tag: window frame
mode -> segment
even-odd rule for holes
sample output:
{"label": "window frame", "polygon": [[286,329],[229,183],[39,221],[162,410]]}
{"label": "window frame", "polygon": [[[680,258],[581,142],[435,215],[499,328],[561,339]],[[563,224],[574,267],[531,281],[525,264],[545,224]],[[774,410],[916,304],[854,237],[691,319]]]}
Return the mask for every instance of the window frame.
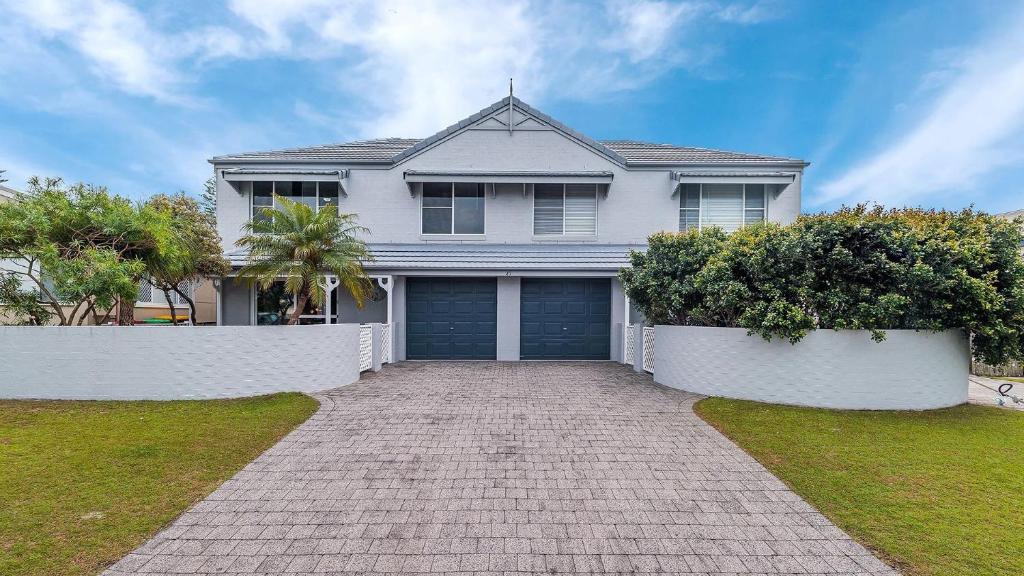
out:
{"label": "window frame", "polygon": [[[448,184],[451,203],[449,207],[424,207],[424,194],[422,190],[419,195],[419,220],[420,224],[419,231],[419,235],[437,238],[457,237],[470,238],[478,238],[486,235],[488,222],[488,205],[486,187],[483,188],[483,226],[483,232],[457,233],[455,231],[456,224],[455,219],[455,184],[472,184],[483,187],[483,183],[467,182],[453,182],[432,182],[432,184]],[[424,232],[424,209],[440,210],[447,208],[451,212],[451,221],[450,232]]]}
{"label": "window frame", "polygon": [[[254,180],[248,182],[249,194],[250,220],[254,220],[256,216],[255,193],[255,182],[271,182],[271,204],[268,206],[261,206],[258,208],[277,208],[276,200],[278,197],[276,186],[278,181],[274,180]],[[340,213],[341,186],[332,180],[308,180],[306,181],[287,181],[290,182],[312,182],[316,184],[316,192],[314,200],[314,210],[316,214],[324,207],[321,203],[320,183],[333,183],[338,185],[335,206]]]}
{"label": "window frame", "polygon": [[[767,212],[769,201],[769,184],[763,183],[745,183],[740,183],[742,187],[741,204],[742,209],[741,228],[748,225],[746,219],[748,212],[761,212],[761,222],[767,222]],[[677,220],[677,228],[680,233],[694,228],[682,228],[683,211],[697,211],[697,230],[702,230],[704,226],[705,194],[704,187],[706,183],[690,183],[699,186],[698,203],[698,208],[688,208],[683,206],[685,199],[685,192],[682,188],[686,183],[680,184]],[[746,203],[748,186],[762,186],[763,202],[761,208],[748,208]]]}
{"label": "window frame", "polygon": [[[167,308],[167,303],[165,298],[163,292],[149,282],[148,278],[142,278],[139,282],[139,293],[140,299],[136,299],[136,306],[146,308]],[[187,294],[194,300],[196,291],[199,287],[199,283],[194,281],[185,281],[183,286],[179,283],[179,288]],[[175,308],[188,308],[188,302],[175,292],[171,292],[171,300]],[[145,300],[141,299],[144,284],[149,285],[149,298]]]}
{"label": "window frame", "polygon": [[574,238],[597,238],[599,233],[599,207],[598,184],[582,184],[593,186],[594,200],[594,212],[593,217],[594,225],[594,229],[593,233],[572,234],[566,234],[566,212],[565,208],[568,183],[561,183],[562,191],[562,220],[561,233],[557,234],[539,234],[536,232],[537,200],[537,194],[535,186],[531,194],[531,231],[533,237],[541,239]]}

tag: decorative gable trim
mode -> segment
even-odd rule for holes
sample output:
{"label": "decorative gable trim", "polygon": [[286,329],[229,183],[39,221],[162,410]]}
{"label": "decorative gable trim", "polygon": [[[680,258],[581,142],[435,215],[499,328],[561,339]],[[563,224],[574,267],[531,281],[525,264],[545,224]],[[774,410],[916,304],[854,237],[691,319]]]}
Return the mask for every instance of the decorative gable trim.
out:
{"label": "decorative gable trim", "polygon": [[469,129],[509,129],[508,110],[512,106],[512,130],[520,129],[535,130],[553,130],[582,146],[605,157],[623,168],[627,163],[625,158],[601,143],[574,130],[516,98],[512,96],[504,98],[468,117],[421,141],[393,157],[392,162],[397,165]]}

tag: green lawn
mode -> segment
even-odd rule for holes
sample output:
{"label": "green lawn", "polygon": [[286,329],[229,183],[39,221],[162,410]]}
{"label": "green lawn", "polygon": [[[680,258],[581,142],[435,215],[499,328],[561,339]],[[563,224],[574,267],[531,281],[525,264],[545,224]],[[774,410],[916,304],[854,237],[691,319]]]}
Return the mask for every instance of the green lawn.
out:
{"label": "green lawn", "polygon": [[1024,574],[1024,413],[988,407],[966,406],[923,412],[859,412],[785,407],[710,397],[696,404],[697,413],[740,445],[839,526],[910,575],[1001,575]]}
{"label": "green lawn", "polygon": [[318,402],[307,396],[293,393],[238,400],[139,402],[0,401],[0,574],[95,574],[137,546],[315,412]]}
{"label": "green lawn", "polygon": [[1020,377],[998,377],[997,379],[1005,380],[1017,383],[1024,383],[1024,378]]}

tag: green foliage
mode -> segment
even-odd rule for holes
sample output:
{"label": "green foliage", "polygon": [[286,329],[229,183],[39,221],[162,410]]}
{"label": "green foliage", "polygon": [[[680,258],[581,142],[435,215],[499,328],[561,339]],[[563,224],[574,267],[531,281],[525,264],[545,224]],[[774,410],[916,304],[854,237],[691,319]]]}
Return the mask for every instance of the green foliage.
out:
{"label": "green foliage", "polygon": [[189,305],[192,322],[196,322],[195,303],[181,288],[184,283],[197,281],[206,278],[226,276],[230,269],[230,264],[222,255],[220,237],[216,230],[213,218],[204,211],[199,202],[183,193],[172,195],[157,195],[150,198],[144,207],[166,215],[170,218],[172,233],[162,249],[152,253],[146,262],[147,274],[152,285],[166,293],[175,292],[184,298]]}
{"label": "green foliage", "polygon": [[0,262],[0,270],[27,279],[36,285],[42,299],[62,325],[81,323],[87,314],[110,309],[118,300],[133,303],[137,297],[138,283],[146,270],[146,263],[160,253],[177,250],[175,227],[170,213],[150,207],[137,205],[124,198],[110,194],[105,188],[80,184],[66,185],[59,179],[33,179],[29,183],[28,193],[17,202],[0,205]]}
{"label": "green foliage", "polygon": [[216,206],[217,202],[216,187],[216,178],[212,176],[205,181],[199,204],[202,210],[215,224],[216,218]]}
{"label": "green foliage", "polygon": [[760,224],[726,235],[716,228],[675,234],[663,233],[651,236],[648,252],[631,254],[632,268],[620,272],[627,294],[652,323],[743,327],[767,339],[781,337],[797,343],[810,329],[869,329],[876,340],[882,340],[886,329],[940,330],[960,327],[970,334],[975,356],[994,365],[1011,358],[1024,358],[1024,266],[1019,249],[1024,238],[1018,224],[969,210],[954,212],[913,209],[889,210],[860,206],[804,217],[791,226]]}
{"label": "green foliage", "polygon": [[18,325],[46,325],[52,316],[52,311],[46,306],[39,302],[38,292],[24,289],[20,278],[14,274],[6,273],[0,273],[0,301],[4,306],[2,313],[7,323]]}
{"label": "green foliage", "polygon": [[355,214],[340,214],[335,210],[314,211],[311,207],[277,196],[274,201],[279,208],[264,208],[259,216],[245,224],[246,234],[237,242],[238,246],[250,249],[247,264],[238,272],[238,279],[267,289],[277,280],[283,278],[286,290],[297,295],[295,310],[289,323],[296,324],[308,300],[321,305],[326,297],[324,273],[334,274],[360,307],[372,291],[372,285],[362,266],[370,257],[365,244],[358,236],[368,232],[365,228],[357,225]]}

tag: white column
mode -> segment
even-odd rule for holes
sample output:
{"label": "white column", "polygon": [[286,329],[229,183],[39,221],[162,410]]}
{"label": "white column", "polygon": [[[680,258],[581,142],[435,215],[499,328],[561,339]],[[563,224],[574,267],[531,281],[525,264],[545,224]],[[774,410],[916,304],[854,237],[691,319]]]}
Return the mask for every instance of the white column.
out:
{"label": "white column", "polygon": [[325,300],[324,307],[325,319],[324,324],[330,324],[330,320],[332,312],[331,301],[332,292],[340,285],[339,279],[335,276],[325,276]]}

